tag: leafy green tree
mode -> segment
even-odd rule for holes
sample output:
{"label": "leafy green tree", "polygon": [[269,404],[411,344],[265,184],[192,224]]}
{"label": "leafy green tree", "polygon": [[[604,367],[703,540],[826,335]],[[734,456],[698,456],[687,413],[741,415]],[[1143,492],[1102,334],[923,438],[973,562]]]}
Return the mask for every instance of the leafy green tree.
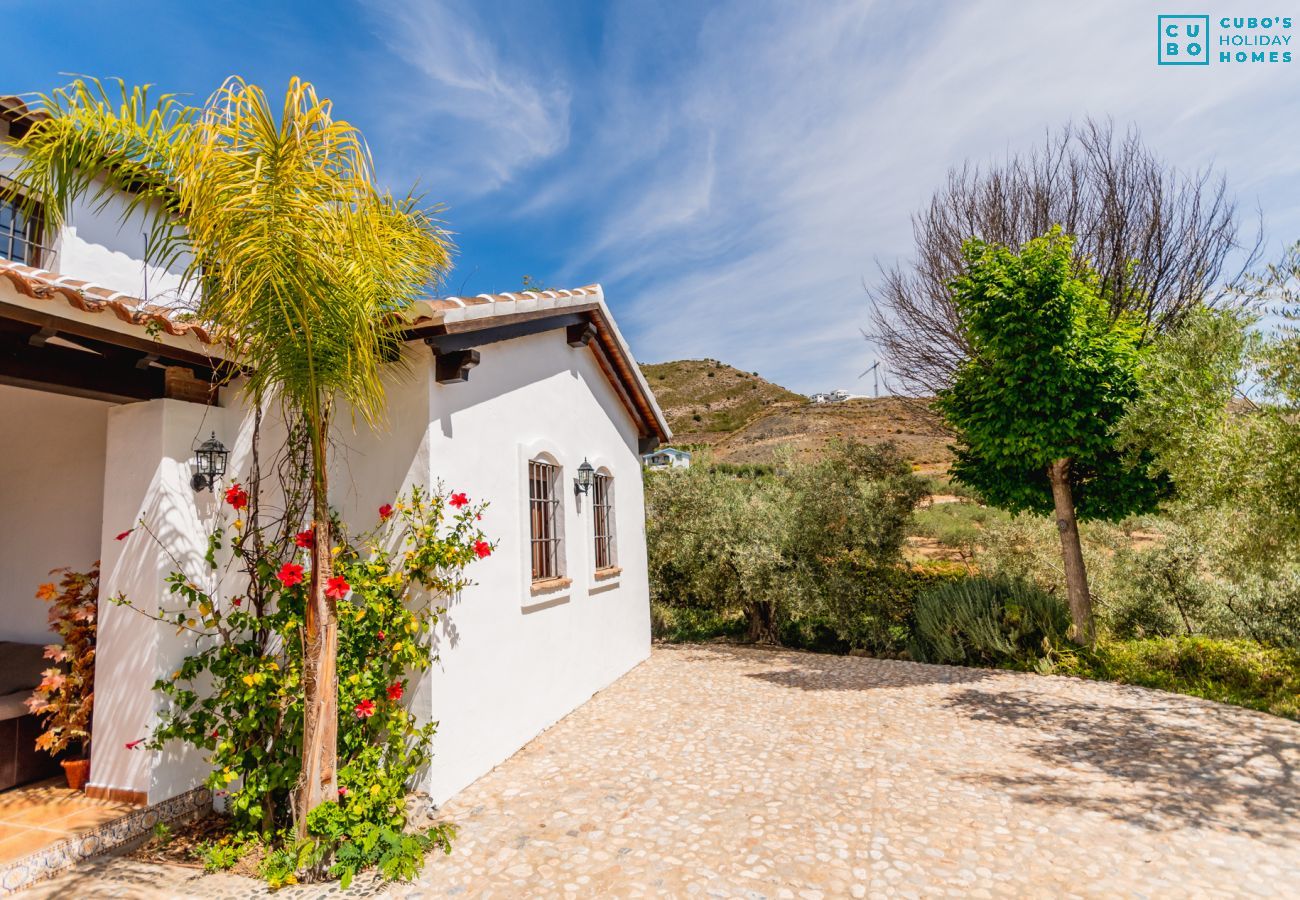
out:
{"label": "leafy green tree", "polygon": [[330,427],[338,404],[346,402],[353,415],[372,427],[382,422],[385,403],[381,366],[399,360],[402,314],[449,261],[449,239],[412,195],[399,200],[380,188],[362,135],[354,126],[334,118],[331,104],[297,78],[291,80],[279,110],[260,88],[232,78],[198,108],[118,82],[113,93],[98,82],[77,81],[38,100],[42,114],[20,141],[15,179],[29,201],[42,204],[50,226],[60,225],[78,198],[106,204],[111,195],[127,199],[128,214],[145,218],[150,234],[145,254],[150,265],[183,268],[187,288],[197,290],[197,317],[214,325],[231,355],[248,372],[248,387],[257,404],[279,401],[307,429],[314,538],[309,592],[303,625],[305,717],[302,775],[294,819],[302,837],[310,810],[337,796],[338,642],[337,602],[329,594],[332,543],[327,477]]}
{"label": "leafy green tree", "polygon": [[1168,486],[1162,478],[1150,478],[1142,461],[1128,458],[1117,445],[1111,430],[1138,394],[1137,368],[1141,357],[1141,326],[1129,316],[1111,317],[1094,272],[1072,255],[1073,240],[1057,229],[1024,244],[1018,252],[973,238],[963,245],[964,272],[951,283],[954,303],[971,354],[958,368],[951,388],[940,392],[938,406],[958,436],[953,478],[975,489],[987,503],[1015,512],[1026,511],[1056,514],[1075,641],[1091,644],[1094,639],[1092,607],[1078,530],[1078,519],[1117,519],[1154,508]]}
{"label": "leafy green tree", "polygon": [[[1184,503],[1196,510],[1214,509],[1223,521],[1232,520],[1232,553],[1240,574],[1271,573],[1300,558],[1300,397],[1300,247],[1300,243],[1246,287],[1251,310],[1199,310],[1178,330],[1156,341],[1141,370],[1142,396],[1119,425],[1119,435],[1127,448],[1147,455],[1152,472],[1170,477]],[[1253,382],[1247,395],[1240,390],[1246,381]]]}

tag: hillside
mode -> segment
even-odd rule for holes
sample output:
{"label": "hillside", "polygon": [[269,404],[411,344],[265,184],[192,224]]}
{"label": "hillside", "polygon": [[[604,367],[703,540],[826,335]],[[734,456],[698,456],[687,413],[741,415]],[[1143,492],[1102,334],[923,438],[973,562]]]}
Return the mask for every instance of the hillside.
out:
{"label": "hillside", "polygon": [[736,463],[772,463],[780,447],[789,446],[802,456],[817,455],[835,440],[855,439],[871,443],[894,441],[917,467],[926,471],[945,470],[952,454],[946,449],[951,437],[936,414],[924,402],[901,397],[863,398],[834,404],[812,405],[807,398],[750,373],[743,372],[715,360],[686,360],[642,366],[643,371],[673,429],[675,446],[708,446],[715,460]]}

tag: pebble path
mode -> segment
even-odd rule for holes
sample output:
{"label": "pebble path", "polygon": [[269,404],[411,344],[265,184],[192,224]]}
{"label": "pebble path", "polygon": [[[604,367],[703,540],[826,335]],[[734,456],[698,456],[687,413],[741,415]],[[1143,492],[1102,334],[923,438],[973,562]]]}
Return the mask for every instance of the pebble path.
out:
{"label": "pebble path", "polygon": [[[451,855],[431,857],[417,882],[387,886],[361,878],[345,893],[337,885],[281,890],[276,897],[680,897],[803,898],[875,897],[1300,896],[1300,723],[1173,694],[1076,679],[728,646],[656,646],[650,658],[448,803],[437,815],[458,823],[460,836]],[[112,858],[79,869],[28,894],[33,897],[250,897],[264,893],[256,882]]]}

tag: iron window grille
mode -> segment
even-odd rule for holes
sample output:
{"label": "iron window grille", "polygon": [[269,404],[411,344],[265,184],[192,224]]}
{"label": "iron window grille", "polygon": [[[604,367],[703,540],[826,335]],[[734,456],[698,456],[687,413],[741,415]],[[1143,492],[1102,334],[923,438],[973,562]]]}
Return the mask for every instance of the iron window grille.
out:
{"label": "iron window grille", "polygon": [[616,565],[613,522],[613,495],[612,476],[598,472],[593,479],[593,508],[595,555],[595,566],[597,570],[610,568]]}
{"label": "iron window grille", "polygon": [[[11,193],[8,197],[0,196],[0,258],[34,267],[40,267],[44,249],[37,241],[41,232],[39,211],[27,214]],[[5,186],[0,182],[0,190]]]}
{"label": "iron window grille", "polygon": [[529,461],[529,494],[532,579],[537,581],[562,577],[560,564],[561,536],[559,528],[559,501],[558,497],[559,467],[545,462]]}

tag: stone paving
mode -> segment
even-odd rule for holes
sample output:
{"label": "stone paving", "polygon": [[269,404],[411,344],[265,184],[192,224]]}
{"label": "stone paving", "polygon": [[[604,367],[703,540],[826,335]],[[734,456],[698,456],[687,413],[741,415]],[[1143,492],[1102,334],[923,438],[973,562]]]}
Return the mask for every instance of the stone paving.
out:
{"label": "stone paving", "polygon": [[[610,897],[671,896],[778,898],[889,896],[1298,896],[1300,886],[1300,723],[1157,691],[1079,680],[868,659],[717,646],[667,646],[449,803],[441,812],[462,828],[453,854],[431,858],[418,883],[385,887],[360,878],[348,895],[408,897]],[[31,897],[235,897],[261,893],[251,881],[110,859],[49,884]],[[340,894],[336,886],[280,891],[286,899]]]}

